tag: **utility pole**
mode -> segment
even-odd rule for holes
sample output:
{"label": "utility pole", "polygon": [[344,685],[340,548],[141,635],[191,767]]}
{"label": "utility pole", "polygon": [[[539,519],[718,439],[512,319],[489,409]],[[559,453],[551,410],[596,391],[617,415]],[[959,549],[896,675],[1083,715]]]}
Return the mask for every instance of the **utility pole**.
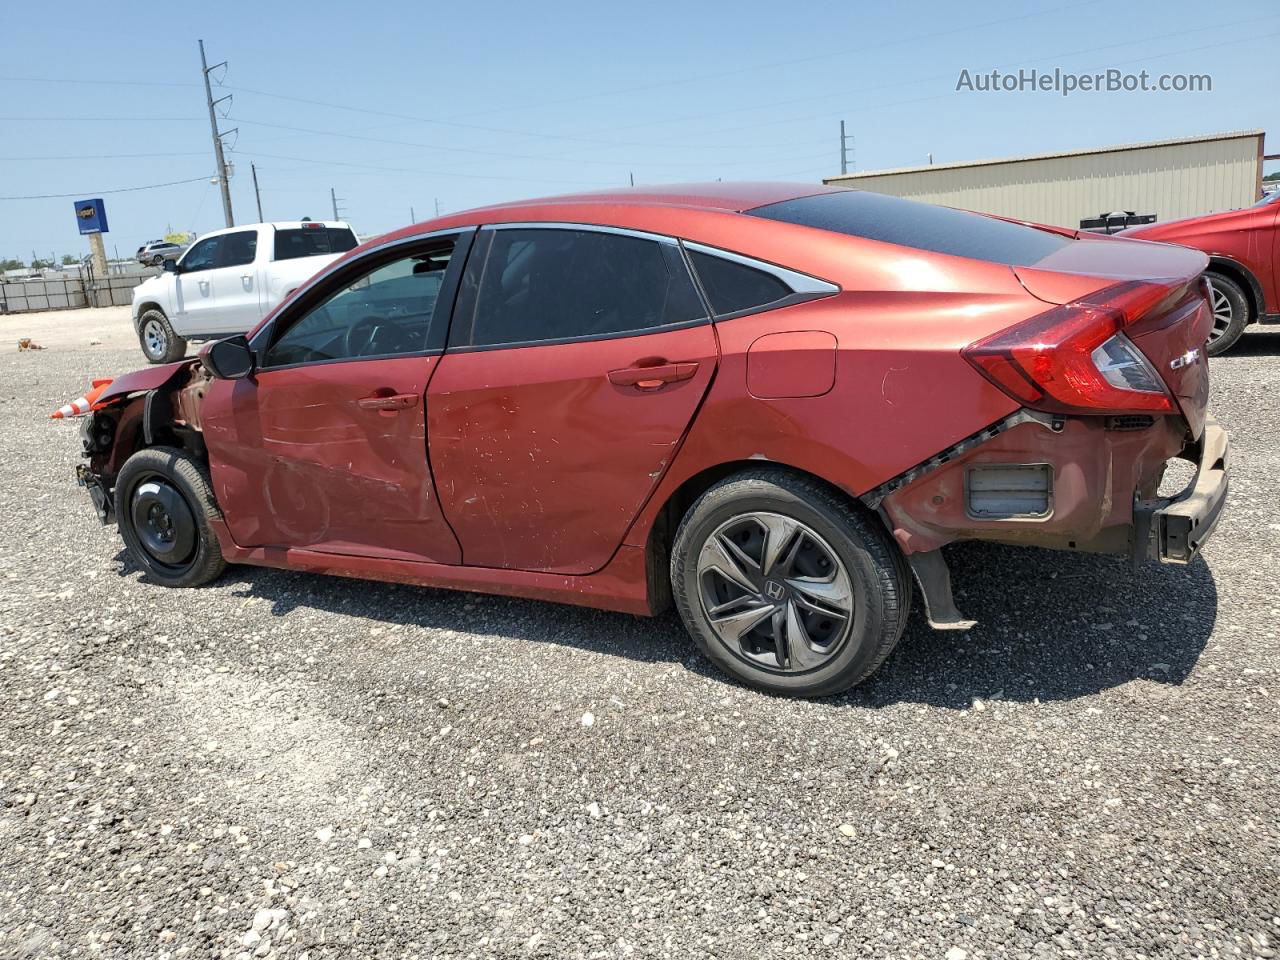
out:
{"label": "utility pole", "polygon": [[437,219],[440,215],[440,206],[438,198],[434,198],[434,202],[435,216]]}
{"label": "utility pole", "polygon": [[339,200],[345,198],[337,198],[335,192],[334,188],[331,187],[330,193],[331,195],[331,202],[334,221],[342,219],[340,215]]}
{"label": "utility pole", "polygon": [[852,135],[846,135],[845,128],[845,120],[840,121],[840,171],[842,175],[847,174],[851,165],[851,159],[853,152],[848,145],[853,139]]}
{"label": "utility pole", "polygon": [[415,213],[413,208],[411,205],[410,210],[410,223],[412,224],[417,222]]}
{"label": "utility pole", "polygon": [[255,164],[251,161],[251,171],[259,222],[265,222],[263,215],[258,181]]}
{"label": "utility pole", "polygon": [[234,226],[234,219],[229,188],[228,174],[224,154],[222,139],[223,134],[219,132],[215,108],[216,104],[232,98],[229,96],[214,100],[212,96],[210,77],[212,71],[226,66],[226,61],[216,64],[212,68],[208,66],[204,48],[203,41],[199,40],[203,77],[213,141],[218,180],[221,190],[225,222],[226,227]]}

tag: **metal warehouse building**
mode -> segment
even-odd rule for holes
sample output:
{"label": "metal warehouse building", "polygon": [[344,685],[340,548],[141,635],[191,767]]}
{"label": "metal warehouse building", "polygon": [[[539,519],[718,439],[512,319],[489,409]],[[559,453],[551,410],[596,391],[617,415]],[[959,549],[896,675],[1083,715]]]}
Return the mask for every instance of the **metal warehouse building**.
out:
{"label": "metal warehouse building", "polygon": [[1080,228],[1081,220],[1116,210],[1155,215],[1158,222],[1245,207],[1260,197],[1264,154],[1264,133],[1259,129],[1111,147],[992,160],[852,173],[824,179],[828,183],[1064,227]]}

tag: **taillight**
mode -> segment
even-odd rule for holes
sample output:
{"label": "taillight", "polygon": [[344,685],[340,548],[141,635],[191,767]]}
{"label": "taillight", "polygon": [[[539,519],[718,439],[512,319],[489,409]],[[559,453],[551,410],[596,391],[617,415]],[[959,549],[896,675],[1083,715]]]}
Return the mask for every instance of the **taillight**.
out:
{"label": "taillight", "polygon": [[1028,408],[1060,413],[1112,414],[1174,412],[1177,408],[1157,372],[1121,330],[1143,309],[1150,306],[1153,298],[1149,288],[1142,297],[1128,284],[1107,291],[1119,295],[1104,303],[1079,303],[1056,307],[966,347],[961,354],[989,380]]}

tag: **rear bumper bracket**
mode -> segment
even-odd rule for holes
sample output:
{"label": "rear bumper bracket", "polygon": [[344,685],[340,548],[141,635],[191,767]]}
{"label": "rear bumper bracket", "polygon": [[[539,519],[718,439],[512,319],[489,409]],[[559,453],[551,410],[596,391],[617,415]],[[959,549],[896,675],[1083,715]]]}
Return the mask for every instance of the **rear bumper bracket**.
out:
{"label": "rear bumper bracket", "polygon": [[1214,419],[1208,419],[1193,458],[1197,466],[1195,476],[1185,489],[1176,496],[1136,501],[1134,509],[1134,525],[1133,558],[1136,565],[1145,561],[1175,564],[1188,564],[1215,530],[1225,504],[1229,487],[1229,434]]}
{"label": "rear bumper bracket", "polygon": [[955,606],[948,567],[939,549],[914,553],[907,556],[907,560],[922,591],[928,621],[933,629],[956,630],[967,630],[976,625],[977,621],[964,618]]}

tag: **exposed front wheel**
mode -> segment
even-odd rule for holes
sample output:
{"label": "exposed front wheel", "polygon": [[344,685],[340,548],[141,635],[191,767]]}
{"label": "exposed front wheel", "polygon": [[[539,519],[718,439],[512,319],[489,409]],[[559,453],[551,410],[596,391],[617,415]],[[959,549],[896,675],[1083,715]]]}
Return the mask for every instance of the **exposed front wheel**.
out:
{"label": "exposed front wheel", "polygon": [[1226,352],[1239,340],[1251,318],[1248,298],[1242,288],[1232,279],[1222,274],[1210,271],[1206,275],[1211,287],[1211,305],[1213,316],[1213,326],[1206,344],[1206,352],[1211,356],[1217,356]]}
{"label": "exposed front wheel", "polygon": [[168,447],[153,447],[138,451],[126,461],[118,476],[115,489],[115,502],[120,532],[131,553],[150,578],[163,585],[177,587],[195,586],[208,582],[222,573],[226,564],[208,520],[220,517],[208,477],[201,465],[182,450]]}
{"label": "exposed front wheel", "polygon": [[187,342],[184,338],[176,334],[164,313],[158,309],[151,309],[144,312],[139,319],[138,333],[143,353],[152,364],[173,362],[180,359],[186,354]]}
{"label": "exposed front wheel", "polygon": [[782,471],[764,470],[734,475],[709,490],[688,510],[673,543],[671,575],[675,599],[686,626],[702,651],[722,669],[752,686],[788,695],[823,696],[852,687],[873,673],[891,651],[902,633],[910,606],[910,578],[900,553],[877,522],[821,483]]}

